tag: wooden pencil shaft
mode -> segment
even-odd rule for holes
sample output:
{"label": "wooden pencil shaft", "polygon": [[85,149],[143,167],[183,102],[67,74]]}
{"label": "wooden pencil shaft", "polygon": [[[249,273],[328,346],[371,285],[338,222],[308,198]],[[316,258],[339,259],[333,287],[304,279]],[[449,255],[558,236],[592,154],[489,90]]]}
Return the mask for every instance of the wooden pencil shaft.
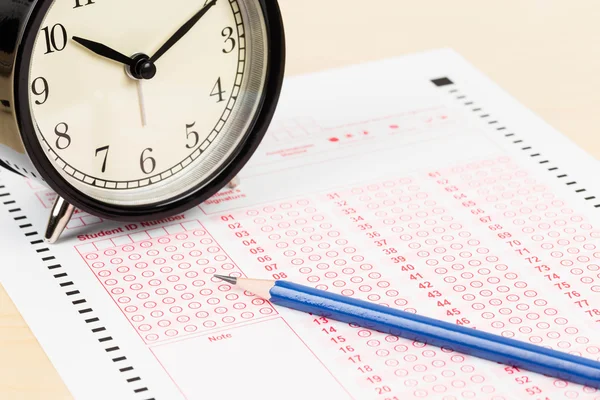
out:
{"label": "wooden pencil shaft", "polygon": [[277,281],[270,291],[270,301],[274,304],[344,322],[431,345],[534,372],[594,388],[600,389],[600,362],[520,341],[406,312],[399,310],[283,281]]}
{"label": "wooden pencil shaft", "polygon": [[256,294],[272,302],[273,304],[343,322],[450,350],[534,372],[594,388],[600,389],[600,362],[481,331],[380,305],[284,281],[259,280],[238,278],[237,285],[241,288]]}

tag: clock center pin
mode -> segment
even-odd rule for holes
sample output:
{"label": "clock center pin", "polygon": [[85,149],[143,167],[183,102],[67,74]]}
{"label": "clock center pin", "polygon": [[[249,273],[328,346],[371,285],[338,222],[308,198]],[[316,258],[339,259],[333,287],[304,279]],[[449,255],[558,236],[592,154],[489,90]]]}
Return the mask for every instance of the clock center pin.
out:
{"label": "clock center pin", "polygon": [[139,53],[141,54],[135,54],[132,58],[133,62],[129,65],[125,67],[127,75],[133,78],[139,80],[150,80],[156,75],[157,71],[155,64],[151,61],[149,56]]}

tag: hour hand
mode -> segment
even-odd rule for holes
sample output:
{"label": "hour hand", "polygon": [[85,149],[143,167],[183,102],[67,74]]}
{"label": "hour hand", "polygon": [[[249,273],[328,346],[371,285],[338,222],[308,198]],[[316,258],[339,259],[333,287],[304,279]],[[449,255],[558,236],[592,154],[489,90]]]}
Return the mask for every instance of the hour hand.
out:
{"label": "hour hand", "polygon": [[82,38],[73,35],[73,40],[93,52],[101,56],[128,66],[133,64],[134,60],[130,57],[126,56],[111,48],[103,44]]}

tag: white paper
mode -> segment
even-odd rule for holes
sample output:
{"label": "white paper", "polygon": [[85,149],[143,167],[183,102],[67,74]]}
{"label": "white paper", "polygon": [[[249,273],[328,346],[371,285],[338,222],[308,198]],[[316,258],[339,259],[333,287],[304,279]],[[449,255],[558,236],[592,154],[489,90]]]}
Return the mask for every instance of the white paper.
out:
{"label": "white paper", "polygon": [[[600,356],[600,193],[598,162],[515,101],[453,51],[445,49],[288,79],[273,123],[264,142],[240,176],[242,185],[233,190],[225,189],[203,205],[169,220],[146,224],[117,224],[78,212],[58,245],[39,244],[54,193],[2,171],[0,238],[3,260],[0,279],[76,399],[402,399],[427,397],[445,399],[600,399],[600,391],[455,353],[277,307],[211,278],[214,273],[295,281],[599,360]],[[432,80],[448,78],[453,84],[438,86]]]}

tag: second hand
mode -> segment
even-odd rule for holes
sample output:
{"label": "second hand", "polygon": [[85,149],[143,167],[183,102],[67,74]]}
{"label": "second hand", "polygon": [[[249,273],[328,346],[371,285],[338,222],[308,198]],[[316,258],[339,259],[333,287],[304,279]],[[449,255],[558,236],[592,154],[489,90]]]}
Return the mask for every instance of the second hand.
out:
{"label": "second hand", "polygon": [[147,123],[147,117],[145,104],[143,92],[143,85],[142,81],[137,81],[138,94],[140,109],[142,122],[142,126],[146,127]]}

